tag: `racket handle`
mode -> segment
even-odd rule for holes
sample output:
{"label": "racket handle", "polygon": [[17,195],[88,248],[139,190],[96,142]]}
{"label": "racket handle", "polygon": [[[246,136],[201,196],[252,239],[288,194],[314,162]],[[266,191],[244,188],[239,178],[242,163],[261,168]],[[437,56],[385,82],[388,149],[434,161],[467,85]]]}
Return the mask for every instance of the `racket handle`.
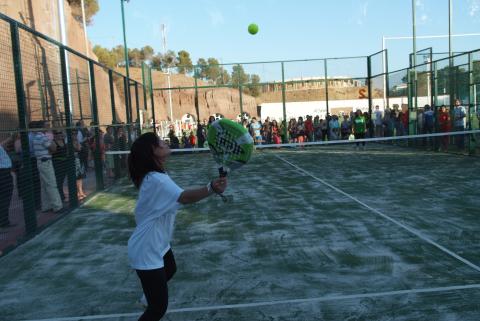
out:
{"label": "racket handle", "polygon": [[[228,172],[223,170],[223,167],[219,167],[221,168],[218,168],[220,178],[221,177],[226,177],[228,173],[226,173]],[[227,197],[221,193],[217,193],[222,199],[224,203],[228,202]]]}
{"label": "racket handle", "polygon": [[222,194],[224,193],[219,193],[221,194],[218,194],[222,199],[224,203],[227,203],[228,201],[227,197],[224,195]]}
{"label": "racket handle", "polygon": [[221,166],[218,170],[219,172],[219,176],[222,177],[226,177],[228,173],[222,169],[224,168],[222,167]]}

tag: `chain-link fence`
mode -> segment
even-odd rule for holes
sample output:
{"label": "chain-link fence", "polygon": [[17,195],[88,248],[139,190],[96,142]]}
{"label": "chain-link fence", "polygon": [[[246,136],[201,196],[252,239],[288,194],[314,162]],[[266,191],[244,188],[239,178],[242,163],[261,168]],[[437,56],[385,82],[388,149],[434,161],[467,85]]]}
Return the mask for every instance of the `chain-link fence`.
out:
{"label": "chain-link fence", "polygon": [[[143,64],[141,69],[131,70],[131,79],[5,16],[0,14],[0,132],[2,143],[0,153],[1,192],[0,197],[0,252],[14,245],[26,236],[34,235],[38,230],[59,217],[97,191],[103,189],[127,174],[127,161],[125,154],[117,155],[107,151],[128,150],[131,144],[142,132],[155,130],[165,141],[177,136],[174,147],[203,147],[205,129],[211,120],[221,117],[237,120],[247,126],[255,118],[262,123],[259,135],[262,143],[295,142],[301,140],[332,140],[349,138],[355,111],[360,111],[367,120],[367,137],[397,136],[479,128],[480,50],[455,55],[451,57],[435,56],[430,47],[416,53],[416,63],[403,70],[389,71],[387,50],[369,56],[226,64],[214,63],[192,66],[179,66],[160,71]],[[478,137],[457,135],[446,142],[431,142],[431,148],[478,155]]]}
{"label": "chain-link fence", "polygon": [[151,82],[145,87],[145,79],[149,82],[150,72],[148,66],[143,67],[146,75],[141,82],[126,77],[40,33],[5,16],[0,14],[0,134],[1,138],[0,157],[0,255],[79,205],[86,198],[112,184],[114,180],[126,174],[126,158],[119,156],[106,156],[106,150],[127,150],[134,139],[151,126],[148,122],[152,113]]}
{"label": "chain-link fence", "polygon": [[[466,52],[434,61],[431,47],[410,55],[410,67],[390,72],[387,49],[368,56],[245,63],[204,65],[176,67],[186,75],[173,74],[172,70],[155,72],[157,81],[154,85],[159,118],[158,130],[162,137],[179,136],[195,130],[197,123],[208,126],[209,119],[225,117],[243,122],[247,126],[254,117],[263,123],[262,143],[273,143],[268,132],[273,120],[279,127],[283,142],[295,141],[297,123],[307,120],[308,128],[313,122],[313,129],[309,129],[308,139],[315,140],[339,139],[349,136],[353,114],[358,110],[367,118],[367,137],[425,134],[443,130],[455,130],[455,99],[459,100],[460,114],[465,113],[463,129],[476,128],[479,116],[477,102],[479,51]],[[449,150],[474,154],[473,137],[465,138],[465,144],[459,144]],[[449,126],[440,126],[441,105],[445,105]]]}

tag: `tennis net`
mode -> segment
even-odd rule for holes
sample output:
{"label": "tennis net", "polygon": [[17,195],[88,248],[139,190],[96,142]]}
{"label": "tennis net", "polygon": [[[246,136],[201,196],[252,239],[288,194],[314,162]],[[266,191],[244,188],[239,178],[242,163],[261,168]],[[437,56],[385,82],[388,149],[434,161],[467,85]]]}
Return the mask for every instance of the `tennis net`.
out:
{"label": "tennis net", "polygon": [[[268,143],[268,139],[258,142],[255,147],[256,152],[263,152],[289,150],[334,151],[370,151],[378,153],[382,151],[390,151],[395,148],[400,149],[406,152],[426,152],[449,153],[464,155],[476,156],[480,156],[480,130],[463,131],[413,135],[385,137],[363,138],[355,138],[354,134],[344,139],[338,139],[322,141],[309,140],[306,138],[290,138],[291,143],[275,144]],[[195,147],[185,146],[185,148],[172,148],[172,154],[181,154],[210,152],[208,147]],[[121,156],[129,155],[129,151],[122,150],[118,151],[111,150],[106,152],[106,155]]]}

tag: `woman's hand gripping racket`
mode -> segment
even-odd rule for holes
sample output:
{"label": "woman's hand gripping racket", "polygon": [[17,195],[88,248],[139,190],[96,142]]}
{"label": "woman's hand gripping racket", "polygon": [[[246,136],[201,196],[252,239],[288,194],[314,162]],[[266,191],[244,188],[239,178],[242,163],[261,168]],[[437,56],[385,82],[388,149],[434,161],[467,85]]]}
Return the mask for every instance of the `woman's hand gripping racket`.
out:
{"label": "woman's hand gripping racket", "polygon": [[[208,145],[215,161],[217,164],[220,177],[226,177],[229,172],[246,164],[250,159],[253,149],[253,139],[248,132],[242,125],[227,119],[219,119],[211,124],[207,134]],[[227,198],[221,193],[216,193],[226,202]]]}

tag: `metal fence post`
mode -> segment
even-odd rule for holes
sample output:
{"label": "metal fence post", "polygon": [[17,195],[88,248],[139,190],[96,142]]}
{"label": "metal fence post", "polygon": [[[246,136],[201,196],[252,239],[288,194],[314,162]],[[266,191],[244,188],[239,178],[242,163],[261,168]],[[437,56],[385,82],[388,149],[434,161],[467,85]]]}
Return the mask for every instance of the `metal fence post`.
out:
{"label": "metal fence post", "polygon": [[12,46],[12,52],[14,68],[15,83],[18,115],[22,149],[22,162],[23,166],[20,174],[18,178],[22,185],[24,183],[25,191],[23,198],[23,204],[25,225],[27,234],[31,234],[35,232],[37,228],[37,221],[35,209],[35,202],[32,177],[32,168],[30,151],[28,134],[26,130],[28,129],[27,123],[28,119],[26,112],[26,106],[22,65],[20,41],[18,24],[15,22],[10,22],[10,26]]}
{"label": "metal fence post", "polygon": [[98,111],[97,100],[95,79],[94,62],[89,60],[90,84],[91,88],[92,106],[92,113],[93,119],[95,126],[95,146],[94,157],[96,180],[96,187],[97,191],[104,190],[103,168],[101,159],[100,142],[100,133]]}
{"label": "metal fence post", "polygon": [[368,56],[367,59],[367,76],[368,104],[368,110],[369,118],[371,119],[366,119],[367,122],[370,122],[367,125],[369,129],[369,137],[373,137],[372,116],[372,102],[373,104],[372,97],[372,83],[371,85],[372,78],[372,74],[371,57],[373,56]]}
{"label": "metal fence post", "polygon": [[195,66],[194,77],[194,88],[195,86],[194,93],[194,104],[196,112],[197,118],[197,124],[200,123],[200,112],[198,94],[198,80],[197,69]]}
{"label": "metal fence post", "polygon": [[78,206],[77,190],[76,183],[75,156],[75,152],[73,144],[72,123],[71,109],[71,105],[69,94],[69,88],[67,73],[68,72],[66,64],[66,51],[64,47],[60,45],[60,59],[61,65],[62,85],[64,104],[66,125],[67,149],[67,174],[68,180],[69,200],[69,204],[72,209]]}
{"label": "metal fence post", "polygon": [[144,105],[144,109],[146,112],[148,108],[147,105],[147,92],[148,84],[146,84],[145,73],[145,64],[146,63],[142,62],[142,78],[143,96]]}
{"label": "metal fence post", "polygon": [[[439,113],[438,88],[438,78],[437,65],[435,62],[431,62],[431,84],[432,92],[431,90],[432,100],[432,105],[434,109],[435,125],[435,131],[436,133],[440,131],[439,120]],[[439,148],[439,139],[436,140],[436,148]]]}
{"label": "metal fence post", "polygon": [[127,77],[123,77],[124,81],[124,89],[125,101],[126,117],[127,137],[128,146],[130,147],[132,142],[131,141],[131,126],[132,120],[131,122],[130,99],[130,94],[129,96],[130,90],[130,85],[129,80]]}
{"label": "metal fence post", "polygon": [[157,133],[156,129],[156,125],[154,101],[154,94],[153,85],[152,74],[152,70],[153,69],[149,68],[149,72],[150,78],[149,76],[150,88],[150,96],[152,109],[152,113],[153,127],[154,133]]}
{"label": "metal fence post", "polygon": [[416,71],[415,67],[413,67],[408,69],[408,74],[407,72],[408,78],[408,115],[409,122],[408,135],[412,135],[416,134],[416,111],[417,101],[415,97],[417,92],[416,87]]}
{"label": "metal fence post", "polygon": [[[113,76],[113,72],[110,68],[108,72],[109,78],[110,97],[111,103],[112,121],[114,136],[114,148],[118,148],[119,144],[118,137],[118,130],[116,114],[115,102],[114,87]],[[117,179],[121,177],[120,165],[120,160],[118,155],[114,155],[114,175],[116,179]]]}
{"label": "metal fence post", "polygon": [[240,115],[243,115],[243,86],[240,82],[239,85],[239,97],[240,111]]}
{"label": "metal fence post", "polygon": [[288,143],[289,139],[288,134],[288,129],[287,127],[288,125],[286,113],[286,92],[285,77],[284,62],[281,62],[282,82],[282,94],[283,114],[283,129],[284,127],[283,134],[286,140],[282,143]]}
{"label": "metal fence post", "polygon": [[387,93],[386,98],[387,96],[387,107],[390,108],[390,104],[389,100],[390,92],[389,70],[388,57],[388,51],[389,50],[385,49],[385,59],[386,73],[385,75],[386,79],[385,83],[386,88],[385,89]]}
{"label": "metal fence post", "polygon": [[[324,59],[324,70],[325,88],[325,92],[326,108],[326,112],[325,119],[329,112],[329,99],[328,80],[328,74],[327,67],[328,69],[327,63],[327,59]],[[328,120],[327,122],[327,128],[328,126]]]}
{"label": "metal fence post", "polygon": [[135,121],[137,128],[136,127],[137,135],[138,136],[140,136],[142,134],[141,129],[140,116],[139,97],[138,88],[138,84],[136,81],[134,84],[135,94],[135,98],[136,108],[137,118]]}
{"label": "metal fence post", "polygon": [[[475,116],[476,107],[474,103],[475,101],[474,92],[473,87],[474,89],[474,70],[472,53],[468,53],[468,84],[469,88],[468,105],[468,118],[467,129],[472,131],[473,127],[472,124],[472,120]],[[476,139],[474,134],[470,134],[467,141],[469,154],[474,156],[476,152]]]}
{"label": "metal fence post", "polygon": [[83,120],[83,113],[81,97],[80,80],[78,74],[78,69],[75,70],[76,75],[76,79],[77,85],[76,83],[77,89],[78,101],[79,105],[80,119]]}

